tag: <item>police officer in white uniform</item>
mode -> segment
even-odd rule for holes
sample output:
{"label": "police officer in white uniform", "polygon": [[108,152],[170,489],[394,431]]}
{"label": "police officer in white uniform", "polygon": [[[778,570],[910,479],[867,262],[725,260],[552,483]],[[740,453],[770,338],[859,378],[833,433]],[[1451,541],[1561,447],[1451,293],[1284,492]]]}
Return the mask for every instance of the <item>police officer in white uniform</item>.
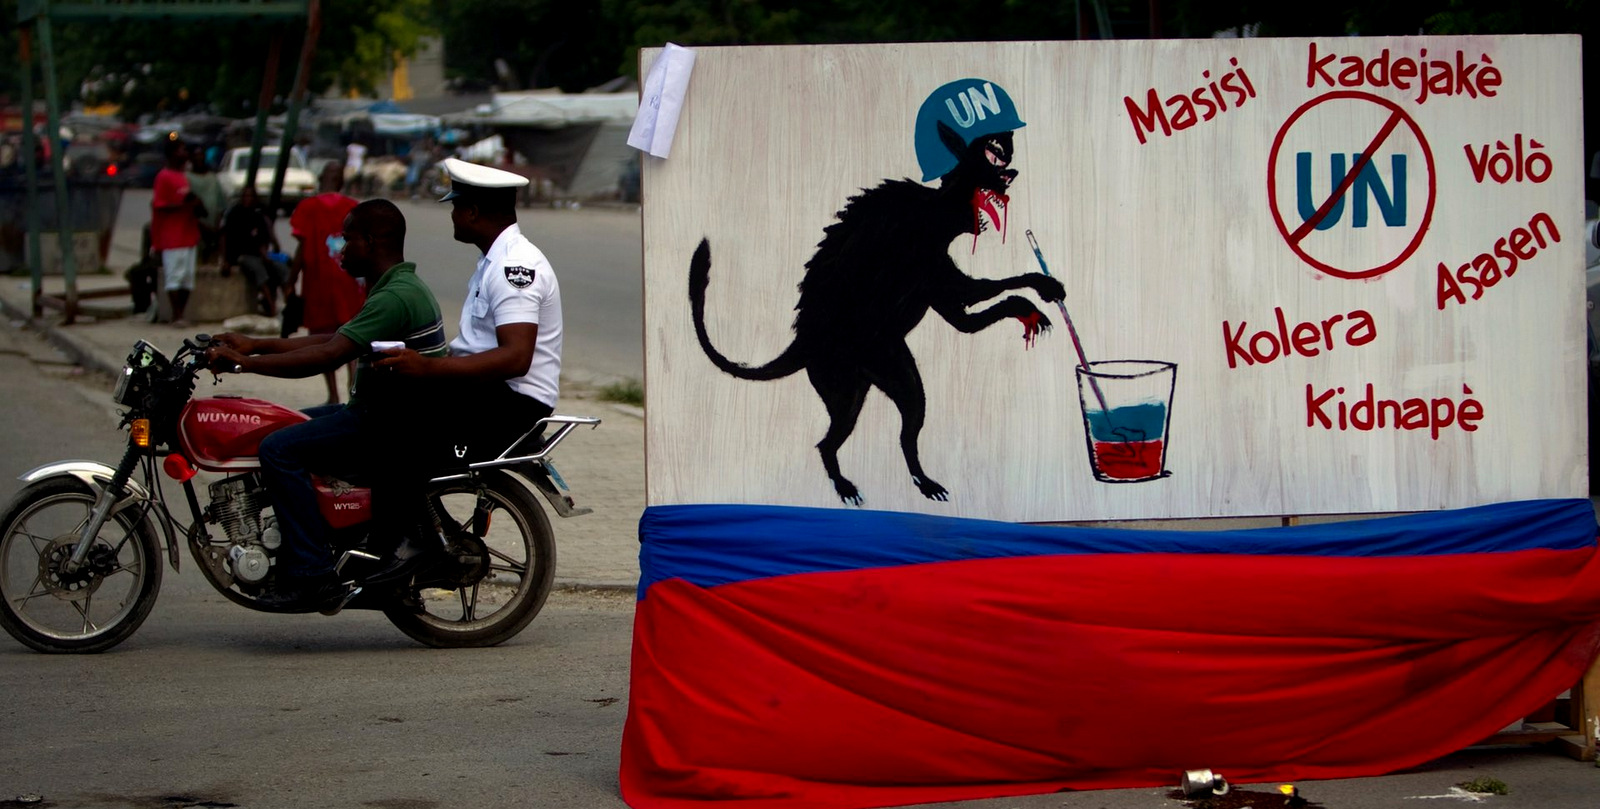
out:
{"label": "police officer in white uniform", "polygon": [[495,457],[552,411],[558,395],[562,340],[562,313],[559,287],[554,271],[542,253],[524,237],[516,221],[515,202],[518,189],[528,183],[527,177],[451,158],[443,162],[452,190],[439,201],[451,201],[455,240],[476,246],[482,253],[468,287],[456,338],[450,343],[450,357],[426,357],[409,350],[389,351],[390,357],[374,364],[400,374],[439,379],[440,402],[455,413],[443,414],[454,433],[447,437],[454,455],[467,462]]}

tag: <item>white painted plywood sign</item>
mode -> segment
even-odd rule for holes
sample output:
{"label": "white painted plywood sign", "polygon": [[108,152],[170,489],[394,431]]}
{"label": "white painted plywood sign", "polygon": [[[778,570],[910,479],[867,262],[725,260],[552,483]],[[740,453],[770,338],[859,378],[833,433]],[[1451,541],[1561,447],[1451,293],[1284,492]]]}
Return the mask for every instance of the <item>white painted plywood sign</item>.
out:
{"label": "white painted plywood sign", "polygon": [[751,503],[870,508],[1029,521],[1424,510],[1527,498],[1584,496],[1587,485],[1579,56],[1578,37],[1431,37],[717,48],[699,49],[670,160],[646,159],[644,177],[648,503]]}

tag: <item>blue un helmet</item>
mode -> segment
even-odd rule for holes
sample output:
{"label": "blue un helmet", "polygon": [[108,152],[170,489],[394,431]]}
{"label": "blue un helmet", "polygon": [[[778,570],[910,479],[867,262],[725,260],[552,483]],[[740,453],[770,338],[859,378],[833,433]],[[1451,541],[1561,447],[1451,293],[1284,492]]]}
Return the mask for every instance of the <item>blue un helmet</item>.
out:
{"label": "blue un helmet", "polygon": [[942,123],[956,132],[968,146],[977,138],[1018,129],[1024,126],[1008,93],[997,84],[984,79],[964,78],[941,86],[924,101],[918,112],[914,133],[915,152],[926,182],[942,177],[957,166],[959,157],[951,152],[939,135],[937,124]]}

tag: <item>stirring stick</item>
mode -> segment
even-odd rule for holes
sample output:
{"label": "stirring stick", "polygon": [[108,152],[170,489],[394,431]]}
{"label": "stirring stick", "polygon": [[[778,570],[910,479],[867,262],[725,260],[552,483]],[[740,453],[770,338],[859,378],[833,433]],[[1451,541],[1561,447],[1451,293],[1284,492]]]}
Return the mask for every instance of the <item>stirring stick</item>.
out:
{"label": "stirring stick", "polygon": [[[1057,308],[1068,330],[1079,360],[1080,367],[1088,374],[1090,385],[1102,409],[1109,416],[1109,408],[1096,380],[1093,375],[1079,337],[1063,300],[1056,302]],[[1053,277],[1043,256],[1038,242],[1029,228],[1025,234],[1044,276]]]}

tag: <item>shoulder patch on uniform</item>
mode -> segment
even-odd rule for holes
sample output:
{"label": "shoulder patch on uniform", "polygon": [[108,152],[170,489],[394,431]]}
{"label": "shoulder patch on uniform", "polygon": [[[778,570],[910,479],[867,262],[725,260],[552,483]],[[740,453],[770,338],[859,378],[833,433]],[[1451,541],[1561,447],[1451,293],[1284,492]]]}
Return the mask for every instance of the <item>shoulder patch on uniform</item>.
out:
{"label": "shoulder patch on uniform", "polygon": [[534,276],[534,270],[528,267],[514,266],[505,266],[504,270],[507,281],[515,287],[520,289],[528,287],[532,284]]}

